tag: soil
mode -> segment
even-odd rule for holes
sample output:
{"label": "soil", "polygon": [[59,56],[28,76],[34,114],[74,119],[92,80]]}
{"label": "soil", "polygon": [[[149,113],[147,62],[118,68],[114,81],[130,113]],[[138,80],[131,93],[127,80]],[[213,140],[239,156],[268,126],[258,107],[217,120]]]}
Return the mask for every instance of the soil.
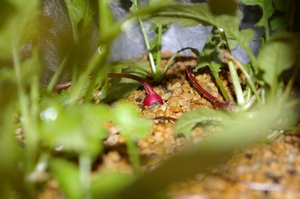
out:
{"label": "soil", "polygon": [[[169,199],[232,198],[268,198],[272,199],[283,198],[300,198],[300,155],[299,151],[300,141],[300,135],[296,132],[286,132],[270,143],[255,143],[255,144],[236,151],[231,157],[205,172],[200,173],[191,178],[172,184],[169,194]],[[142,171],[146,172],[154,169],[166,160],[176,153],[181,151],[187,146],[195,143],[200,144],[204,141],[215,135],[215,131],[213,127],[207,128],[198,127],[193,130],[192,135],[192,141],[187,141],[183,135],[175,136],[173,129],[175,121],[169,118],[178,118],[185,112],[201,108],[214,108],[211,103],[194,89],[186,78],[185,69],[187,65],[194,66],[197,61],[195,57],[178,57],[176,61],[170,68],[163,81],[160,85],[154,86],[155,91],[162,96],[165,103],[161,106],[145,107],[142,106],[142,101],[145,96],[145,92],[143,88],[133,91],[130,95],[123,99],[139,107],[140,112],[147,118],[153,118],[153,132],[145,139],[139,140],[138,144],[142,160]],[[107,149],[106,153],[102,155],[101,162],[97,163],[92,167],[95,169],[102,169],[107,168],[120,171],[126,173],[132,173],[132,168],[128,160],[124,147],[124,141],[122,137],[114,126],[110,126],[110,135],[105,142]],[[208,69],[204,69],[195,74],[197,81],[209,92],[223,102],[223,99]],[[41,198],[63,198],[57,190],[57,183],[49,180],[48,187],[41,196]],[[230,78],[226,71],[221,74],[221,78],[228,91],[232,94],[232,86],[230,82]],[[164,57],[170,57],[170,54],[164,54]],[[231,99],[235,98],[230,94]]]}

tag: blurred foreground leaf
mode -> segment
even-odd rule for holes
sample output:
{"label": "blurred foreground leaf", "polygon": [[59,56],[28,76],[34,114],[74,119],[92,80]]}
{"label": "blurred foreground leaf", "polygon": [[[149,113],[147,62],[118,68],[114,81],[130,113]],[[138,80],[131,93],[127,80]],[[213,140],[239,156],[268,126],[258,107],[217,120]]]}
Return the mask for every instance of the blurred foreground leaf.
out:
{"label": "blurred foreground leaf", "polygon": [[86,104],[70,106],[62,106],[59,102],[52,98],[48,99],[44,99],[42,109],[40,113],[40,126],[41,138],[44,144],[53,148],[60,146],[62,146],[63,150],[76,152],[76,153],[89,155],[92,158],[102,150],[102,141],[108,134],[107,130],[104,127],[104,123],[110,120],[111,117],[109,108],[104,105],[96,105]]}
{"label": "blurred foreground leaf", "polygon": [[219,162],[229,155],[235,150],[239,148],[244,147],[260,139],[260,135],[266,135],[270,129],[280,117],[281,110],[273,106],[264,107],[250,118],[246,115],[240,115],[237,121],[233,120],[226,120],[227,127],[215,137],[203,143],[191,147],[176,155],[160,166],[146,174],[132,183],[132,184],[119,193],[115,198],[129,198],[133,199],[144,198],[152,198],[153,195],[172,183],[192,176],[203,171]]}

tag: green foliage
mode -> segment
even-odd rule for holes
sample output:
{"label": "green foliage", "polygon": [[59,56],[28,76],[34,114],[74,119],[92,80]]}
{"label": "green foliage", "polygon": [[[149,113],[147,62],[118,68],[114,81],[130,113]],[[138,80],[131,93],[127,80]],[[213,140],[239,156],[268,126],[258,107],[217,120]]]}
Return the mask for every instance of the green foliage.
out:
{"label": "green foliage", "polygon": [[137,113],[137,108],[127,103],[120,101],[122,102],[118,102],[114,108],[114,112],[117,113],[113,116],[113,120],[122,130],[122,134],[125,138],[129,140],[136,141],[140,139],[145,137],[149,131],[149,129],[151,122],[142,118],[140,114]]}
{"label": "green foliage", "polygon": [[55,178],[59,183],[60,187],[66,195],[68,198],[77,199],[83,198],[84,194],[79,180],[79,171],[77,166],[64,159],[54,159],[52,160],[51,161],[50,168]]}
{"label": "green foliage", "polygon": [[186,136],[187,139],[191,139],[190,134],[193,128],[198,124],[205,124],[209,123],[215,125],[224,123],[230,120],[230,117],[225,112],[217,110],[209,109],[200,109],[198,110],[190,111],[186,113],[176,122],[174,130],[175,134],[182,133]]}
{"label": "green foliage", "polygon": [[[299,99],[289,99],[289,94],[299,68],[299,40],[293,33],[283,32],[290,26],[286,22],[293,16],[289,13],[292,3],[280,1],[242,0],[246,5],[259,5],[263,11],[263,16],[256,25],[265,29],[265,38],[257,59],[247,46],[255,34],[252,29],[240,30],[239,25],[240,15],[236,7],[236,1],[211,0],[207,3],[188,4],[161,0],[151,0],[147,6],[141,6],[137,0],[133,2],[135,6],[129,15],[118,22],[114,22],[112,14],[108,4],[109,0],[99,0],[97,9],[90,0],[65,0],[72,25],[75,42],[90,30],[93,17],[97,10],[99,14],[99,44],[102,53],[96,52],[80,74],[74,69],[74,78],[71,92],[63,91],[58,94],[51,91],[69,55],[62,61],[55,77],[46,90],[40,86],[38,80],[41,69],[37,47],[33,42],[32,51],[28,57],[22,58],[21,51],[22,46],[35,40],[37,35],[36,21],[40,12],[40,1],[5,0],[0,2],[0,69],[0,91],[3,95],[0,99],[0,155],[1,159],[0,172],[2,179],[0,185],[0,198],[12,198],[12,193],[28,198],[34,198],[38,193],[35,180],[43,172],[49,171],[52,177],[58,181],[61,191],[69,198],[111,198],[119,195],[125,198],[133,198],[131,194],[135,194],[136,198],[142,198],[146,193],[153,194],[174,181],[188,177],[216,163],[219,159],[228,154],[238,147],[246,145],[258,139],[255,135],[259,132],[265,139],[269,129],[287,129],[294,126],[299,119],[296,107],[299,103]],[[121,101],[110,107],[102,101],[97,105],[89,103],[97,87],[102,92],[94,98],[106,98],[107,102],[119,99],[138,87],[138,84],[127,79],[109,81],[106,74],[111,72],[134,73],[143,79],[147,75],[152,75],[146,62],[107,63],[111,43],[122,32],[146,19],[150,21],[156,34],[154,40],[150,41],[148,50],[152,53],[158,80],[162,78],[175,55],[171,59],[164,70],[160,69],[161,37],[168,24],[176,22],[183,26],[202,24],[215,26],[206,42],[204,49],[200,54],[196,49],[187,47],[179,51],[192,50],[199,58],[195,71],[208,65],[226,100],[228,100],[219,77],[223,52],[219,47],[226,46],[229,51],[238,43],[245,49],[252,61],[248,66],[240,65],[230,56],[227,60],[238,65],[247,78],[247,85],[244,91],[248,95],[247,104],[254,94],[258,102],[248,111],[229,113],[217,110],[203,109],[187,112],[175,124],[175,136],[182,132],[189,140],[191,131],[196,125],[211,124],[221,126],[222,134],[202,146],[195,146],[171,160],[164,165],[146,175],[139,178],[140,158],[136,144],[138,140],[146,137],[151,131],[151,121],[141,117],[136,107]],[[135,175],[127,175],[107,170],[91,172],[92,161],[103,153],[103,140],[109,135],[105,125],[108,121],[118,127],[120,134],[124,137],[130,160],[135,170]],[[25,147],[21,148],[13,135],[16,127],[20,127],[25,135]],[[294,70],[293,76],[286,87],[281,76],[287,69]],[[283,12],[284,16],[275,19],[271,18],[276,9]],[[77,165],[66,158],[70,156],[79,161]],[[278,120],[282,121],[281,125],[275,124]],[[83,98],[83,102],[79,105],[78,100]],[[272,35],[270,30],[279,32]],[[262,90],[260,94],[256,87]],[[43,169],[39,169],[42,162]],[[93,78],[89,80],[91,73]],[[17,180],[16,175],[21,176]]]}
{"label": "green foliage", "polygon": [[186,150],[170,159],[159,167],[155,169],[133,182],[131,185],[119,192],[116,198],[132,198],[136,199],[145,197],[152,198],[153,194],[159,192],[162,188],[167,186],[174,182],[192,177],[199,173],[199,171],[207,171],[207,169],[223,160],[224,160],[236,150],[252,143],[259,138],[258,133],[265,134],[274,124],[280,116],[282,109],[279,109],[275,106],[271,104],[267,106],[261,107],[261,109],[253,114],[249,118],[249,114],[233,115],[234,117],[225,121],[227,128],[224,128],[222,132],[217,136],[207,141],[197,145],[194,145]]}
{"label": "green foliage", "polygon": [[35,0],[28,2],[17,0],[19,1],[1,1],[1,9],[6,10],[6,12],[11,14],[6,15],[4,19],[1,16],[1,21],[6,22],[1,24],[2,28],[0,30],[0,59],[7,58],[12,58],[12,54],[13,46],[17,48],[24,44],[36,36],[37,32],[36,23],[36,18],[39,13],[38,9],[37,9],[39,5],[39,1]]}
{"label": "green foliage", "polygon": [[[92,18],[95,13],[95,9],[92,5],[92,2],[89,0],[72,0],[74,1],[69,0],[65,0],[69,13],[73,29],[74,37],[77,38],[81,35],[81,36],[84,35],[88,32],[90,28],[90,24],[92,20]],[[77,27],[80,25],[82,27]]]}
{"label": "green foliage", "polygon": [[114,171],[112,171],[106,170],[108,171],[97,172],[92,176],[92,180],[91,191],[93,198],[107,198],[115,195],[117,191],[118,191],[126,187],[132,183],[136,178],[136,177],[132,175],[119,173]]}
{"label": "green foliage", "polygon": [[40,125],[41,139],[48,147],[53,148],[63,146],[63,150],[87,155],[94,158],[99,153],[102,148],[101,140],[107,137],[108,133],[103,124],[111,119],[109,108],[103,105],[96,105],[84,104],[80,106],[62,106],[61,103],[53,98],[47,99],[44,98],[41,104],[40,117]]}
{"label": "green foliage", "polygon": [[264,81],[271,87],[275,90],[278,85],[278,78],[282,73],[284,71],[291,68],[295,62],[298,54],[297,50],[298,50],[300,46],[299,42],[300,42],[296,35],[287,33],[285,34],[280,34],[274,35],[271,40],[264,45],[258,55],[259,67],[264,72],[263,77]]}

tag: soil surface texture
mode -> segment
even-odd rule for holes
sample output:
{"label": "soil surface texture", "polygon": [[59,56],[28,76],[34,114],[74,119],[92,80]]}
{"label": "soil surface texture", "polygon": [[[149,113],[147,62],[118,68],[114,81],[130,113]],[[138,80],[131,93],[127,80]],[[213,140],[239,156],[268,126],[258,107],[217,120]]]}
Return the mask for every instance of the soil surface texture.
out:
{"label": "soil surface texture", "polygon": [[[252,145],[236,151],[230,157],[204,172],[200,172],[192,178],[186,179],[182,181],[174,183],[171,187],[169,195],[169,199],[195,199],[240,198],[244,199],[261,198],[279,199],[283,198],[288,199],[293,199],[300,198],[300,155],[299,151],[300,141],[300,134],[296,132],[285,132],[270,143],[256,143]],[[187,65],[195,66],[197,61],[195,57],[178,57],[174,63],[170,68],[161,84],[153,86],[155,91],[163,98],[164,104],[159,106],[147,107],[142,107],[142,101],[145,96],[145,91],[142,87],[134,91],[126,98],[122,99],[138,106],[141,113],[148,118],[153,118],[153,132],[145,139],[139,140],[137,144],[140,151],[142,162],[142,171],[146,172],[154,169],[173,155],[181,151],[187,146],[191,144],[198,144],[212,137],[216,134],[214,127],[205,128],[203,127],[197,127],[192,132],[192,141],[187,141],[183,135],[174,136],[174,119],[179,118],[183,113],[200,108],[214,108],[210,101],[196,91],[196,90],[186,78],[185,69]],[[104,141],[107,148],[106,153],[102,154],[101,161],[94,164],[94,169],[103,169],[107,168],[126,173],[132,173],[133,170],[129,162],[124,143],[124,139],[118,134],[118,130],[114,126],[108,127],[111,135]],[[213,79],[213,77],[208,69],[202,69],[194,74],[201,86],[214,96],[223,102],[223,98]],[[59,197],[59,192],[57,192],[57,183],[49,180],[48,187],[43,193],[41,198],[55,198]],[[225,69],[221,74],[221,78],[233,101],[234,99],[231,81],[228,72]],[[170,54],[164,54],[165,58],[170,57]],[[244,83],[243,77],[241,75],[241,82]],[[163,59],[166,63],[168,59]]]}

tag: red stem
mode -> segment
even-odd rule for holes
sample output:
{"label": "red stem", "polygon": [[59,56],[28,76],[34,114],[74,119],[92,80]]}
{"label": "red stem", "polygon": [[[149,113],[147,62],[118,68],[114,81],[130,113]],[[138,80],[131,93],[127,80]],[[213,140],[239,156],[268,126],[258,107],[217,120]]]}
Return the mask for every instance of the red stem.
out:
{"label": "red stem", "polygon": [[67,82],[55,85],[53,88],[53,90],[57,90],[56,91],[60,90],[65,89],[71,86],[71,85],[72,84],[70,80],[69,82]]}
{"label": "red stem", "polygon": [[[162,105],[163,104],[163,100],[162,99],[153,89],[145,80],[137,76],[131,74],[121,73],[111,73],[107,75],[109,76],[107,77],[114,78],[129,78],[137,81],[141,83],[144,87],[147,93],[147,94],[143,102],[143,105],[146,106],[150,106],[154,103],[158,103]],[[67,82],[65,83],[59,84],[53,87],[54,90],[59,90],[64,89],[70,86],[71,86],[71,82]],[[91,77],[88,78],[91,79]]]}
{"label": "red stem", "polygon": [[110,73],[109,72],[108,77],[117,78],[115,77],[122,78],[129,78],[137,81],[141,83],[144,87],[147,93],[151,95],[151,94],[155,93],[155,92],[149,84],[143,79],[137,76],[129,74],[123,73]]}
{"label": "red stem", "polygon": [[188,78],[189,78],[195,88],[212,102],[215,107],[219,109],[231,110],[231,112],[234,108],[231,102],[224,102],[220,101],[215,97],[208,92],[200,86],[194,77],[192,73],[192,70],[190,66],[187,66],[186,70]]}
{"label": "red stem", "polygon": [[[139,82],[145,87],[147,94],[151,94],[155,93],[155,92],[149,84],[143,79],[137,76],[129,74],[121,73],[111,73],[107,75],[109,76],[107,77],[118,78],[129,78],[135,80]],[[58,84],[54,86],[53,90],[61,90],[71,86],[71,81],[67,82],[61,84]]]}

